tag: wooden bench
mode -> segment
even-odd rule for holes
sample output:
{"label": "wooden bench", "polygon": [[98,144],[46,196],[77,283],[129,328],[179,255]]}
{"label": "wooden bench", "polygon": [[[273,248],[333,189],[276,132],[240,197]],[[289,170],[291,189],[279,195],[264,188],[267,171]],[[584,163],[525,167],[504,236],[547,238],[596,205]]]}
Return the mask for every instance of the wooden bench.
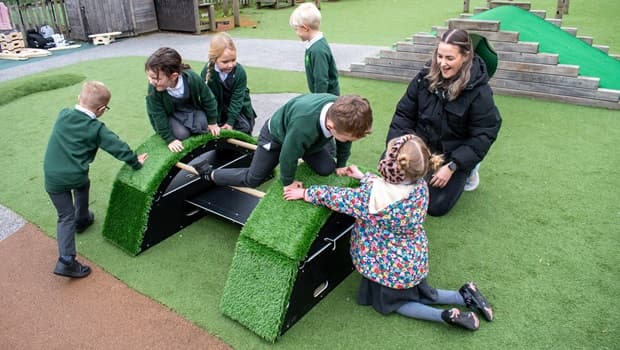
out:
{"label": "wooden bench", "polygon": [[95,45],[107,45],[115,41],[115,36],[122,34],[122,32],[107,32],[109,33],[92,34],[87,37],[92,38],[94,46]]}
{"label": "wooden bench", "polygon": [[[197,14],[199,15],[198,24],[198,28],[197,33],[207,30],[212,31],[216,31],[215,8],[215,4],[207,2],[203,2],[198,4],[198,9]],[[206,9],[206,13],[202,13],[201,9]]]}
{"label": "wooden bench", "polygon": [[256,3],[257,8],[259,9],[264,6],[273,6],[275,9],[279,9],[281,7],[280,3],[284,3],[286,7],[287,6],[294,6],[295,4],[295,0],[257,0]]}

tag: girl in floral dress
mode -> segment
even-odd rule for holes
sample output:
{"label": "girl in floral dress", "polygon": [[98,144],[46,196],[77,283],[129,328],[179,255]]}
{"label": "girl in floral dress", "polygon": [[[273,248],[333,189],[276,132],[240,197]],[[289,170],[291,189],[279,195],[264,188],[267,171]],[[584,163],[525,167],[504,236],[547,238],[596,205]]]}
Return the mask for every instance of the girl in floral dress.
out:
{"label": "girl in floral dress", "polygon": [[[423,227],[429,200],[427,184],[423,177],[431,168],[435,170],[444,163],[441,156],[431,154],[428,148],[420,138],[414,135],[405,135],[389,141],[387,156],[379,163],[378,169],[381,177],[368,173],[363,175],[354,164],[346,168],[347,175],[361,180],[359,188],[342,188],[322,185],[305,188],[287,188],[283,196],[288,200],[301,199],[356,218],[356,223],[352,233],[350,250],[354,265],[362,277],[358,295],[358,304],[371,305],[381,314],[397,313],[408,317],[444,323],[476,331],[479,327],[478,311],[488,322],[493,319],[492,307],[473,282],[466,283],[457,292],[432,288],[426,281],[428,270],[428,241]],[[466,306],[473,311],[462,311],[458,308],[442,309],[428,306],[433,304]]]}

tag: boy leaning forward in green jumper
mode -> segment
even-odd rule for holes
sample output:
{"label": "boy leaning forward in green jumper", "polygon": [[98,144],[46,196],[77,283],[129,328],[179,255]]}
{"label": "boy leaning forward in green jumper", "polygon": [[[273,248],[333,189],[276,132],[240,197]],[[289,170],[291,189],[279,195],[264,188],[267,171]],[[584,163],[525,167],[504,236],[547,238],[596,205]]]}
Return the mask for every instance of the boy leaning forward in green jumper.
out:
{"label": "boy leaning forward in green jumper", "polygon": [[63,109],[59,114],[51,133],[44,160],[44,168],[45,188],[58,213],[57,228],[57,239],[59,254],[54,273],[58,275],[77,278],[89,276],[91,268],[76,261],[75,233],[81,233],[94,223],[94,215],[89,209],[89,165],[94,159],[99,148],[136,169],[140,169],[147,158],[147,154],[136,155],[127,144],[98,120],[108,109],[111,93],[103,83],[91,81],[83,84],[75,109]]}
{"label": "boy leaning forward in green jumper", "polygon": [[[258,138],[258,145],[249,168],[225,168],[215,169],[206,161],[196,166],[205,181],[221,186],[227,185],[232,186],[257,187],[268,179],[274,169],[279,163],[281,184],[286,188],[300,187],[302,183],[295,181],[298,159],[303,159],[309,167],[323,177],[335,172],[339,175],[345,175],[346,163],[350,155],[351,142],[366,136],[372,129],[372,112],[369,102],[364,98],[354,95],[336,97],[330,93],[302,95],[294,98],[278,109],[262,128]],[[334,138],[336,141],[336,160],[329,155],[324,146]]]}

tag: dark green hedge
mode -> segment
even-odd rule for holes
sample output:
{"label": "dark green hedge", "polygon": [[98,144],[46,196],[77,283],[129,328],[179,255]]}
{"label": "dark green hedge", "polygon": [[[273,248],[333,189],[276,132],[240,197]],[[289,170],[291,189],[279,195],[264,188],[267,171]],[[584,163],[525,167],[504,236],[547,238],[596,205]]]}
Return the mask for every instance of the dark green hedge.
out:
{"label": "dark green hedge", "polygon": [[80,83],[87,78],[81,74],[69,74],[38,75],[0,84],[0,106],[8,103],[25,96],[36,93],[51,90],[62,88]]}

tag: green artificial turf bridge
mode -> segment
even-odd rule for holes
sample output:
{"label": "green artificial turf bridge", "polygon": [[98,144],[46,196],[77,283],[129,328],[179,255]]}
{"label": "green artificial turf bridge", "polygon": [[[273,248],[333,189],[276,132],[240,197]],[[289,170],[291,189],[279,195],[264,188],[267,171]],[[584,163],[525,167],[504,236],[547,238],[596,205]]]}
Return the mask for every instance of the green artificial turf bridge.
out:
{"label": "green artificial turf bridge", "polygon": [[[113,185],[103,230],[103,236],[131,255],[137,255],[187,226],[211,213],[243,225],[221,301],[221,309],[225,315],[239,322],[266,340],[273,341],[287,330],[354,270],[348,252],[350,232],[355,219],[302,201],[288,202],[283,199],[283,186],[272,185],[263,196],[247,189],[207,184],[186,166],[207,160],[216,168],[249,166],[253,153],[254,139],[242,133],[223,130],[219,138],[207,134],[192,137],[184,141],[184,150],[178,154],[170,152],[161,138],[155,134],[137,149],[138,153],[148,152],[149,160],[140,171],[133,171],[128,165],[121,168]],[[303,162],[297,172],[297,179],[308,185],[328,183],[339,186],[355,186],[358,182],[350,178],[333,175],[326,177],[318,176]]]}

